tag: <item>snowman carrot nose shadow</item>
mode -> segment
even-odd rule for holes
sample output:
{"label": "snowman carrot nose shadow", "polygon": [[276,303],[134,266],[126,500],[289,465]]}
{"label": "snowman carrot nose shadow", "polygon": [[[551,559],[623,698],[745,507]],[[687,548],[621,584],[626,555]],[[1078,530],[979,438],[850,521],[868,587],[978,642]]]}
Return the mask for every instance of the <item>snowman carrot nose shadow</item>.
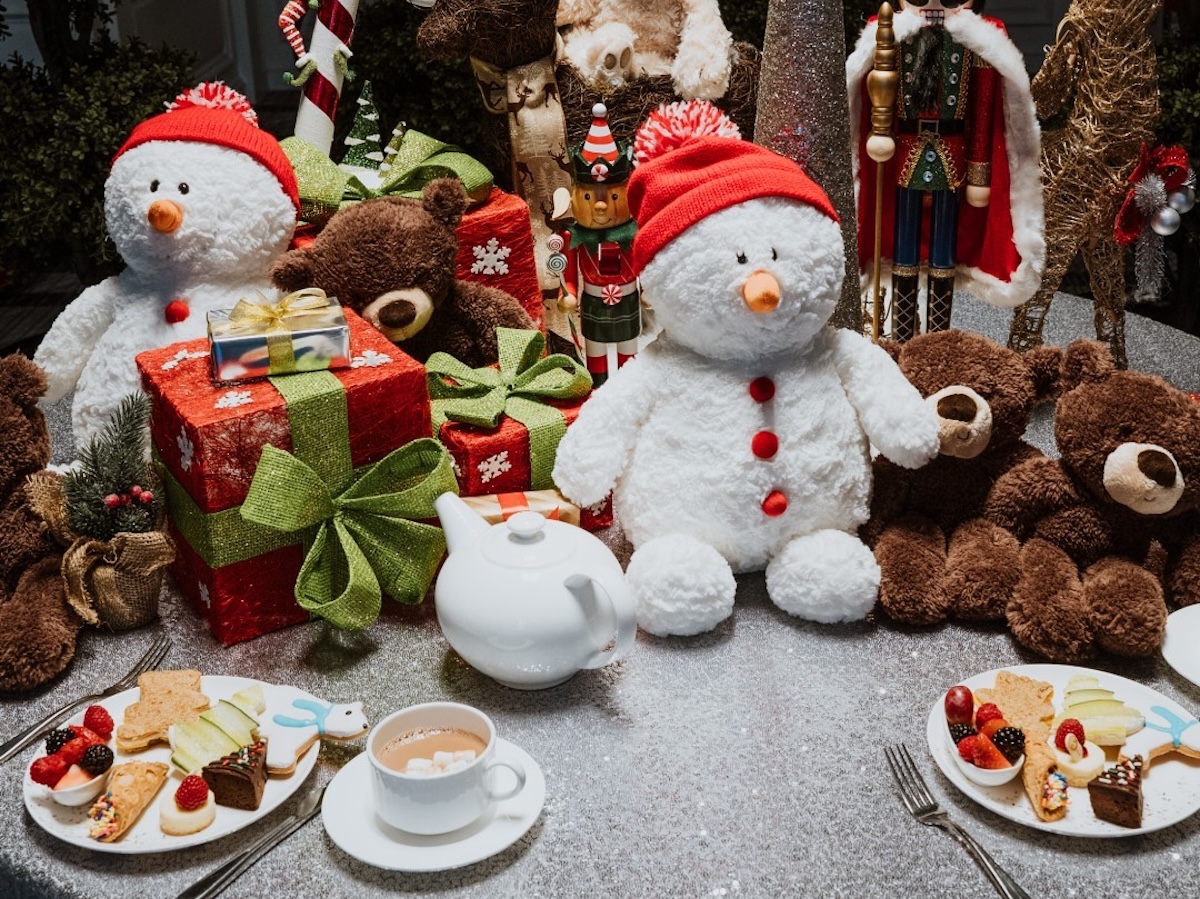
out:
{"label": "snowman carrot nose shadow", "polygon": [[778,307],[781,297],[781,289],[778,281],[770,272],[763,270],[757,270],[748,276],[742,287],[742,296],[747,307],[754,313],[769,313]]}

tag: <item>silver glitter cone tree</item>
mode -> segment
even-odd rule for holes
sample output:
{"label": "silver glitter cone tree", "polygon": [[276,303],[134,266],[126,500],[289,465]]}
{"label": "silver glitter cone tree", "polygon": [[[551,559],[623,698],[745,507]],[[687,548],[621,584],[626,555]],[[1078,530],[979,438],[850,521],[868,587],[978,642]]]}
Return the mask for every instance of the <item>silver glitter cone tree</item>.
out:
{"label": "silver glitter cone tree", "polygon": [[827,193],[840,217],[845,246],[846,272],[842,295],[832,320],[837,326],[861,330],[863,326],[857,259],[856,225],[845,67],[845,45],[842,3],[825,0],[770,0],[759,83],[755,141],[797,161]]}

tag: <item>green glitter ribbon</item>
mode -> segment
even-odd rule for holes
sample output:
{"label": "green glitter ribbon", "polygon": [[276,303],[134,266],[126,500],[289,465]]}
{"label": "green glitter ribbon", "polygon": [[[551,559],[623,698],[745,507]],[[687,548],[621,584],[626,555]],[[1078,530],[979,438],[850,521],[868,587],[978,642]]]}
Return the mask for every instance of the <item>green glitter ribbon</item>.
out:
{"label": "green glitter ribbon", "polygon": [[486,428],[496,428],[505,414],[524,425],[529,433],[532,490],[553,487],[551,475],[557,447],[567,428],[561,411],[545,404],[546,399],[571,400],[586,396],[592,386],[592,379],[584,366],[564,353],[543,357],[545,338],[539,331],[496,328],[500,366],[472,369],[448,354],[440,352],[432,354],[426,364],[434,434],[449,420]]}
{"label": "green glitter ribbon", "polygon": [[300,137],[290,136],[280,143],[296,174],[301,202],[301,216],[306,222],[325,221],[344,205],[378,197],[393,196],[420,198],[424,187],[436,178],[453,177],[462,181],[465,192],[477,202],[486,199],[493,184],[492,174],[482,163],[457,148],[415,130],[407,129],[389,144],[389,150],[396,151],[387,160],[388,168],[377,188],[370,188],[351,172],[341,168],[317,147]]}
{"label": "green glitter ribbon", "polygon": [[442,530],[418,520],[436,517],[433,501],[445,491],[458,492],[447,450],[430,437],[413,441],[373,464],[352,469],[346,399],[342,382],[326,371],[270,379],[287,403],[294,454],[265,445],[244,504],[216,513],[203,513],[179,483],[163,469],[168,502],[175,524],[194,551],[212,568],[220,568],[300,541],[307,553],[294,589],[298,605],[345,630],[366,628],[379,616],[382,592],[410,605],[422,601],[446,547]]}

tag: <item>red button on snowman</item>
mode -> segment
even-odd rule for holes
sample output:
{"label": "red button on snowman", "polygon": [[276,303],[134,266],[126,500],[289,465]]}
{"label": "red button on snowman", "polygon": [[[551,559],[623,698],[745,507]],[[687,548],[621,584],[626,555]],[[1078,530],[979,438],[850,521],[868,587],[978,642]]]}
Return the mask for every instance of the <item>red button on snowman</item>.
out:
{"label": "red button on snowman", "polygon": [[780,609],[821,623],[862,619],[876,602],[880,570],[855,531],[867,518],[871,481],[869,445],[904,467],[918,467],[937,454],[938,436],[934,415],[884,352],[859,334],[827,325],[841,293],[845,254],[836,215],[825,193],[793,162],[740,138],[735,125],[709,103],[694,101],[661,107],[638,131],[628,200],[640,227],[632,250],[645,295],[662,327],[660,335],[589,399],[559,447],[553,479],[569,498],[584,505],[599,502],[611,488],[617,513],[635,549],[626,573],[638,604],[639,626],[656,635],[707,632],[732,614],[736,573],[766,569],[767,592]]}

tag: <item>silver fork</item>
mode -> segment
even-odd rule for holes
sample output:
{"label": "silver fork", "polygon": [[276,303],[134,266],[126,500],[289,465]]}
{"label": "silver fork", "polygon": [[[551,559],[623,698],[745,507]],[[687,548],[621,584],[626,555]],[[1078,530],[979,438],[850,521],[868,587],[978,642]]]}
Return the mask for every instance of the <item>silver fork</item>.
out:
{"label": "silver fork", "polygon": [[970,834],[951,820],[946,811],[936,803],[905,744],[885,748],[885,753],[894,778],[900,789],[901,797],[908,812],[923,825],[937,827],[947,832],[968,852],[996,889],[999,894],[1007,899],[1031,899],[1028,893],[1008,875]]}
{"label": "silver fork", "polygon": [[40,737],[48,730],[59,725],[80,707],[136,686],[138,677],[143,673],[158,666],[166,655],[171,646],[171,640],[164,634],[160,634],[142,658],[120,679],[98,693],[83,696],[52,712],[0,746],[0,765],[6,762]]}

